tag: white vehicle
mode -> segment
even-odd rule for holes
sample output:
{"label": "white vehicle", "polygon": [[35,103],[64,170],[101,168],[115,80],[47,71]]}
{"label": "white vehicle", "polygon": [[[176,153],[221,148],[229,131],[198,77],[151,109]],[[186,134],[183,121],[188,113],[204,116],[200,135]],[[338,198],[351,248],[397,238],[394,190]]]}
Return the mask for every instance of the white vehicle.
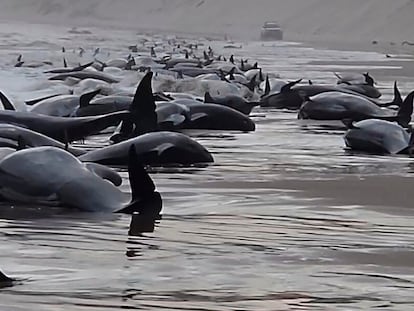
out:
{"label": "white vehicle", "polygon": [[267,21],[269,22],[265,22],[262,28],[261,33],[261,40],[282,40],[283,38],[283,32],[280,27],[278,23],[274,21]]}

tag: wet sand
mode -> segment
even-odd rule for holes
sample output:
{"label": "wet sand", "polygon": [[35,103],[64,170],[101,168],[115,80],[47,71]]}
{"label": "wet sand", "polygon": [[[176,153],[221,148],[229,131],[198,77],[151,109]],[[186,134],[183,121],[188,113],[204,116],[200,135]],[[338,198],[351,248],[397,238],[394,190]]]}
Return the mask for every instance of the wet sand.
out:
{"label": "wet sand", "polygon": [[[270,182],[248,182],[244,183],[222,182],[214,182],[202,184],[199,186],[209,188],[247,189],[254,188],[266,190],[270,193],[273,190],[283,190],[294,191],[294,196],[302,197],[321,201],[323,205],[342,206],[348,205],[353,206],[368,207],[381,212],[393,214],[401,214],[413,215],[414,213],[411,192],[413,188],[413,178],[391,175],[377,176],[337,176],[334,178],[327,178],[311,180],[309,179],[299,180],[298,177]],[[404,208],[397,210],[394,208]]]}

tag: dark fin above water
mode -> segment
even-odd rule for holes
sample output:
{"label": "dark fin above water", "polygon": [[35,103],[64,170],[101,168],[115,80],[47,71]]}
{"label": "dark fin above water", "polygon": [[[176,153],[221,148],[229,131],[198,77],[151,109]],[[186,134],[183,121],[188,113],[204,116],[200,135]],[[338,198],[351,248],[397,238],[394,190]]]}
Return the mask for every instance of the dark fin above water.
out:
{"label": "dark fin above water", "polygon": [[229,60],[233,65],[234,63],[234,55],[231,55],[229,59]]}
{"label": "dark fin above water", "polygon": [[222,69],[219,69],[219,73],[218,76],[219,76],[221,80],[226,82],[231,83],[226,77],[226,76]]}
{"label": "dark fin above water", "polygon": [[410,122],[411,122],[411,117],[413,113],[413,109],[414,91],[411,91],[404,100],[398,111],[397,118],[397,122],[403,127],[408,127]]}
{"label": "dark fin above water", "polygon": [[155,186],[153,181],[140,162],[134,145],[132,144],[130,147],[128,155],[128,172],[131,189],[131,203],[117,212],[130,214],[137,213],[154,216],[153,217],[157,219],[162,208],[162,200],[160,194],[155,191]]}
{"label": "dark fin above water", "polygon": [[139,84],[136,91],[134,98],[129,109],[131,114],[132,119],[135,125],[134,135],[138,136],[146,133],[158,130],[157,121],[156,107],[152,89],[152,82],[153,72],[149,71],[142,79]]}
{"label": "dark fin above water", "polygon": [[[75,72],[81,71],[92,65],[95,62],[90,62],[83,65],[80,65],[76,67],[74,67],[72,71]],[[102,63],[102,66],[107,66],[103,63],[98,61],[101,65]]]}
{"label": "dark fin above water", "polygon": [[209,92],[205,92],[204,101],[206,103],[215,103],[214,100]]}
{"label": "dark fin above water", "polygon": [[63,64],[64,68],[68,68],[67,62],[65,57],[64,59],[63,57]]}
{"label": "dark fin above water", "polygon": [[392,101],[387,103],[379,103],[378,106],[383,107],[396,106],[401,107],[401,106],[403,103],[402,97],[397,85],[397,81],[395,81],[394,84],[394,97]]}
{"label": "dark fin above water", "polygon": [[362,75],[365,77],[365,81],[367,85],[374,86],[375,82],[372,76],[369,75],[369,72],[367,72]]}
{"label": "dark fin above water", "polygon": [[8,287],[13,285],[14,280],[11,278],[7,276],[2,272],[0,270],[0,288],[3,287]]}
{"label": "dark fin above water", "polygon": [[247,84],[244,85],[251,91],[254,92],[255,90],[256,85],[257,83],[256,81],[258,74],[256,73]]}
{"label": "dark fin above water", "polygon": [[237,67],[232,67],[230,71],[227,73],[231,76],[229,77],[233,77],[234,80],[234,76],[236,68]]}
{"label": "dark fin above water", "polygon": [[87,107],[90,103],[90,102],[96,95],[100,93],[101,89],[97,89],[97,90],[83,94],[80,97],[80,107],[82,108]]}
{"label": "dark fin above water", "polygon": [[129,58],[125,67],[125,70],[132,70],[132,66],[135,66],[136,64],[135,60],[132,56],[130,59]]}
{"label": "dark fin above water", "polygon": [[150,54],[152,58],[156,58],[157,57],[154,47],[151,47],[151,49]]}
{"label": "dark fin above water", "polygon": [[148,174],[144,168],[142,164],[140,164],[136,150],[135,145],[132,144],[129,150],[128,159],[128,171],[131,188],[132,198],[132,202],[146,197],[152,194],[155,190],[155,186],[151,178]]}
{"label": "dark fin above water", "polygon": [[393,100],[388,106],[392,105],[396,105],[396,106],[400,107],[403,103],[402,97],[397,85],[397,81],[395,81],[394,84],[394,96]]}
{"label": "dark fin above water", "polygon": [[[338,74],[335,72],[332,73],[338,78],[338,80],[342,80],[342,77]],[[337,82],[339,83],[340,81]]]}
{"label": "dark fin above water", "polygon": [[54,95],[49,95],[41,98],[25,101],[25,104],[29,106],[32,106],[41,101],[51,98],[62,95],[63,94],[52,94]]}
{"label": "dark fin above water", "polygon": [[265,88],[264,96],[268,95],[270,93],[271,89],[269,78],[268,74],[266,77]]}
{"label": "dark fin above water", "polygon": [[10,101],[5,95],[3,92],[0,92],[0,101],[1,101],[3,105],[5,110],[10,110],[14,111],[16,110],[12,103]]}
{"label": "dark fin above water", "polygon": [[293,86],[301,82],[303,80],[301,79],[294,81],[288,83],[282,87],[280,93],[289,92]]}

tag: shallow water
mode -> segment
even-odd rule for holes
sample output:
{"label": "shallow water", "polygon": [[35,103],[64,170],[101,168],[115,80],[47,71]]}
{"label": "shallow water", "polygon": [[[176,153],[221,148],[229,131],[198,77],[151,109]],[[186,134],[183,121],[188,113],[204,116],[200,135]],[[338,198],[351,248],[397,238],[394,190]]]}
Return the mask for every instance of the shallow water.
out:
{"label": "shallow water", "polygon": [[[315,181],[335,182],[349,176],[360,177],[389,175],[413,177],[414,161],[407,157],[392,157],[351,154],[344,151],[343,128],[339,122],[298,121],[295,113],[259,108],[252,113],[258,129],[253,133],[194,131],[188,132],[210,150],[215,158],[215,164],[205,167],[151,169],[152,176],[164,201],[163,218],[156,226],[155,232],[136,236],[128,234],[131,218],[124,215],[77,214],[60,211],[49,212],[35,208],[22,209],[2,206],[0,225],[0,268],[20,281],[13,287],[0,289],[0,310],[114,310],[119,309],[156,310],[411,310],[414,304],[412,296],[414,288],[414,246],[413,212],[408,208],[381,207],[370,204],[344,204],[344,200],[327,200],[320,196],[312,195],[292,186],[298,181],[310,190]],[[375,53],[320,50],[292,43],[245,43],[243,49],[229,49],[224,52],[259,60],[266,70],[278,73],[285,79],[303,78],[325,83],[336,81],[332,71],[367,71],[364,62],[370,62],[370,70],[377,79],[386,99],[390,99],[392,82],[387,77],[387,70],[396,68],[387,64],[383,55]],[[26,58],[50,56],[57,60],[60,45],[103,47],[115,54],[118,49],[124,51],[134,38],[130,31],[94,31],[92,36],[72,36],[63,29],[51,35],[45,27],[27,33],[17,27],[13,33],[6,29],[1,41],[2,73],[6,78],[3,90],[17,100],[32,99],[46,82],[41,69],[11,68],[13,57],[23,50]],[[96,136],[85,142],[90,148],[105,142],[106,136]],[[122,170],[125,192],[129,189],[126,173]],[[414,87],[414,83],[406,83],[401,86],[405,92]],[[217,49],[225,43],[207,42]],[[331,63],[321,66],[311,64],[318,61]],[[376,189],[379,193],[390,185],[385,184]]]}

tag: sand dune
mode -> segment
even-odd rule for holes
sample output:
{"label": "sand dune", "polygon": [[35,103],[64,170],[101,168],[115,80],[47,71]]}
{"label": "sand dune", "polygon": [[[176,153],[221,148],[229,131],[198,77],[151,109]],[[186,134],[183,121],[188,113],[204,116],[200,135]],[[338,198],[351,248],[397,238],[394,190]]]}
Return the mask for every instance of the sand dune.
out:
{"label": "sand dune", "polygon": [[0,19],[5,20],[12,20],[73,25],[113,25],[143,29],[169,30],[180,32],[221,34],[227,34],[234,37],[257,38],[261,26],[265,20],[278,20],[285,30],[287,39],[313,41],[370,42],[374,40],[400,43],[405,40],[414,41],[414,24],[411,20],[414,9],[414,1],[408,0],[253,0],[87,0],[0,0]]}

